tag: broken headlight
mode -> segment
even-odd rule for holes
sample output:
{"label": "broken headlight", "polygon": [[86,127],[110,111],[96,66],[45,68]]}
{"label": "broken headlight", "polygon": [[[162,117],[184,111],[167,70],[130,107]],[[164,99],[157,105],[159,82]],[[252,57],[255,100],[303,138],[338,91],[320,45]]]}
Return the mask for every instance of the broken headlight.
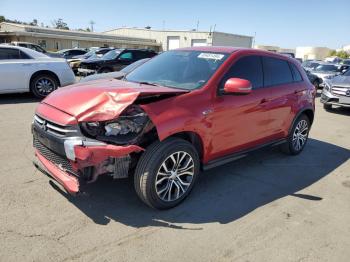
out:
{"label": "broken headlight", "polygon": [[90,136],[102,141],[109,142],[117,144],[123,144],[132,143],[143,133],[150,122],[148,115],[138,106],[134,105],[129,107],[116,119],[112,121],[102,122],[88,122],[81,125],[84,132]]}

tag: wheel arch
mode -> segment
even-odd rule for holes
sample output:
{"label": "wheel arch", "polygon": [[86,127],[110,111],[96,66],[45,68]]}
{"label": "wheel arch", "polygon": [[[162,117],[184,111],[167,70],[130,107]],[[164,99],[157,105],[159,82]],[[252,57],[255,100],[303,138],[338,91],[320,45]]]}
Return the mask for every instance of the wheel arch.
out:
{"label": "wheel arch", "polygon": [[202,139],[199,134],[196,133],[192,131],[184,131],[182,132],[176,133],[166,138],[175,137],[181,138],[187,141],[193,145],[197,151],[201,162],[203,162],[204,152],[203,142]]}
{"label": "wheel arch", "polygon": [[307,107],[300,110],[299,111],[294,118],[290,127],[289,126],[289,131],[288,133],[289,135],[295,123],[299,117],[303,114],[305,114],[308,118],[310,122],[310,125],[311,127],[314,120],[314,111],[311,107]]}
{"label": "wheel arch", "polygon": [[59,86],[61,85],[59,77],[53,72],[49,70],[41,70],[34,72],[30,78],[29,84],[30,90],[31,88],[31,84],[34,78],[38,76],[43,74],[47,74],[53,76],[57,81]]}

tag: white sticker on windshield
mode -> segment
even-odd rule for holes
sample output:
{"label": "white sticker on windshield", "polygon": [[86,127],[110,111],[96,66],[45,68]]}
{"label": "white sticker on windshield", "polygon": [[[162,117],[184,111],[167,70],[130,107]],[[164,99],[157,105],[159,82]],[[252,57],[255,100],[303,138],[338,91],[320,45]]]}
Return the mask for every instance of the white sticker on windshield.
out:
{"label": "white sticker on windshield", "polygon": [[202,53],[198,55],[198,58],[209,59],[217,60],[221,60],[224,56],[223,54],[211,53]]}

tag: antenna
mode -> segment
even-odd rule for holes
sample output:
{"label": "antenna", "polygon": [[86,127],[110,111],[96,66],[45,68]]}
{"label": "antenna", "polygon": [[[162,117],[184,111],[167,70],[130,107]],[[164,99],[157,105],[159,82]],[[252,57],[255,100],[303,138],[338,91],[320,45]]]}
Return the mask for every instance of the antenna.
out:
{"label": "antenna", "polygon": [[93,27],[95,23],[93,20],[90,20],[89,23],[91,28],[91,32],[95,31],[94,30],[94,27]]}
{"label": "antenna", "polygon": [[196,32],[197,30],[198,32],[199,24],[199,20],[197,20]]}

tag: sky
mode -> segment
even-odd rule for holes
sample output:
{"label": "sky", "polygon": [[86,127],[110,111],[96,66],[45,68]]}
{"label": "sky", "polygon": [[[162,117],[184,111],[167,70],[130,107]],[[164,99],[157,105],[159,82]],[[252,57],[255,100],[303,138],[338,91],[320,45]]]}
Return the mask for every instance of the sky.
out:
{"label": "sky", "polygon": [[192,0],[177,0],[173,1],[159,0],[150,0],[146,1],[136,0],[97,0],[90,1],[76,0],[0,0],[0,14],[10,19],[15,19],[29,22],[36,18],[41,23],[51,26],[54,19],[62,18],[71,29],[86,28],[91,20],[95,22],[94,31],[100,32],[123,26],[134,27],[141,27],[150,26],[155,29],[195,29],[199,20],[198,30],[207,31],[216,24],[216,31],[255,36],[255,44],[270,45],[275,45],[285,48],[294,48],[298,46],[324,46],[335,49],[350,44],[350,0],[209,0],[196,1]]}

